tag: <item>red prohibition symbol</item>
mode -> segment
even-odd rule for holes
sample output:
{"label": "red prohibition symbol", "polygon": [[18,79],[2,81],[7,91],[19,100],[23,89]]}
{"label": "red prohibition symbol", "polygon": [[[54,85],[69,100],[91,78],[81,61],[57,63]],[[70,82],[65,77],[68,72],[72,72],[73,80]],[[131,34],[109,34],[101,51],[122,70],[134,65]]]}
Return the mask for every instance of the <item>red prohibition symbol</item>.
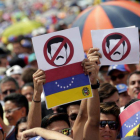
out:
{"label": "red prohibition symbol", "polygon": [[[48,39],[45,44],[44,46],[43,53],[44,51],[44,56],[47,62],[51,65],[56,67],[60,67],[54,63],[55,60],[64,46],[64,44],[68,44],[70,51],[70,53],[67,59],[66,58],[66,62],[62,65],[67,65],[65,64],[69,63],[73,56],[74,52],[74,48],[72,43],[69,39],[65,37],[60,35],[55,35],[57,36],[54,36]],[[49,58],[47,53],[48,49],[48,45],[51,40],[56,39],[56,38],[60,38],[62,40],[60,46],[59,46],[54,54],[51,59]]]}
{"label": "red prohibition symbol", "polygon": [[[105,56],[105,57],[111,61],[115,61],[114,62],[123,60],[124,59],[129,55],[131,49],[131,45],[130,42],[126,36],[120,33],[110,33],[112,34],[108,34],[103,40],[102,45],[102,49]],[[127,45],[127,50],[120,60],[113,60],[111,59],[111,55],[117,50],[123,41],[125,41]],[[107,48],[106,44],[108,36],[109,37],[113,35],[117,35],[121,36],[121,39],[120,40],[108,54],[107,52]]]}

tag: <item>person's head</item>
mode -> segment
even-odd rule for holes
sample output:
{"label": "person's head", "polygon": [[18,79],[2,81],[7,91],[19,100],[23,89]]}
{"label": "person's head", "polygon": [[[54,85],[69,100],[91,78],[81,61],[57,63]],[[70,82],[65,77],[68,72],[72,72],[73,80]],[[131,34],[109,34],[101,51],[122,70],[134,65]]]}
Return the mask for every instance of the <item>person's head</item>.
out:
{"label": "person's head", "polygon": [[111,65],[108,70],[108,74],[110,77],[110,82],[112,85],[123,84],[127,84],[127,78],[129,71],[130,71],[126,65]]}
{"label": "person's head", "polygon": [[99,95],[101,104],[103,102],[115,102],[118,107],[120,107],[119,100],[119,96],[117,88],[112,85],[108,83],[105,83],[101,85],[99,89]]}
{"label": "person's head", "polygon": [[23,71],[21,67],[17,65],[15,65],[11,67],[6,71],[6,75],[9,76],[13,77],[18,83],[20,87],[23,85],[23,82],[21,78],[22,71]]}
{"label": "person's head", "polygon": [[23,72],[21,77],[25,84],[26,83],[33,82],[33,74],[38,70],[36,68],[30,67],[31,68],[26,68]]}
{"label": "person's head", "polygon": [[31,102],[33,97],[34,91],[34,85],[31,81],[31,83],[28,83],[24,84],[22,88],[21,89],[21,94],[25,96],[29,102]]}
{"label": "person's head", "polygon": [[12,93],[19,93],[20,91],[19,86],[17,82],[14,78],[7,76],[3,78],[0,82],[0,96],[2,101],[6,95],[10,95]]}
{"label": "person's head", "polygon": [[20,118],[25,117],[28,115],[28,110],[29,110],[28,106],[28,102],[25,96],[20,94],[12,93],[14,94],[11,94],[5,97],[4,100],[5,103],[4,108],[5,115],[10,125],[16,125],[17,122]]}
{"label": "person's head", "polygon": [[[113,34],[115,35],[111,35],[107,37],[106,41],[106,45],[108,49],[109,54],[116,45],[117,45],[120,40],[121,40],[122,36],[117,34]],[[123,41],[119,46],[114,52],[115,53],[112,53],[110,57],[111,57],[112,60],[116,61],[121,60],[121,59],[123,56],[125,52],[125,41]]]}
{"label": "person's head", "polygon": [[[58,38],[54,38],[49,41],[47,45],[47,49],[48,53],[50,56],[50,58],[53,58],[54,55],[58,49],[62,44],[64,41],[64,39],[60,37],[56,37]],[[54,64],[60,66],[65,64],[67,59],[67,55],[68,57],[67,52],[67,46],[68,48],[67,43],[65,43],[59,53],[59,56],[58,54],[54,61]]]}
{"label": "person's head", "polygon": [[110,77],[107,75],[109,66],[101,66],[99,70],[98,76],[99,78],[100,83],[102,84],[103,83],[110,82]]}
{"label": "person's head", "polygon": [[119,131],[119,118],[120,110],[118,106],[116,106],[116,104],[112,102],[113,103],[101,103],[100,106],[100,120],[99,133],[100,131],[99,138],[101,140],[116,140],[117,135]]}
{"label": "person's head", "polygon": [[70,125],[72,127],[73,126],[79,111],[81,101],[76,101],[74,102],[63,105],[62,104],[62,109],[63,107],[65,111],[66,110],[67,115],[68,113]]}
{"label": "person's head", "polygon": [[126,105],[131,99],[132,98],[128,95],[127,90],[127,85],[123,84],[120,84],[116,85],[116,87],[119,93],[119,97],[120,107],[122,107]]}
{"label": "person's head", "polygon": [[41,127],[47,129],[57,131],[66,135],[71,136],[69,137],[73,136],[71,134],[70,124],[69,122],[68,115],[65,113],[52,113],[54,114],[50,114],[44,117],[41,124]]}
{"label": "person's head", "polygon": [[5,67],[6,68],[8,64],[7,55],[0,55],[0,67]]}
{"label": "person's head", "polygon": [[137,97],[140,92],[140,71],[136,71],[132,73],[128,76],[128,81],[127,79],[128,85],[128,93],[131,97],[132,99],[137,98]]}
{"label": "person's head", "polygon": [[21,140],[21,136],[22,132],[26,130],[27,128],[27,119],[28,118],[25,117],[21,118],[21,119],[17,121],[15,128],[15,139],[17,140]]}
{"label": "person's head", "polygon": [[31,67],[38,68],[38,66],[36,58],[35,53],[33,53],[29,55],[28,58],[28,63]]}
{"label": "person's head", "polygon": [[32,45],[31,41],[29,37],[26,37],[21,35],[17,37],[12,37],[14,36],[10,37],[9,38],[9,42],[12,43],[13,47],[13,53],[17,55],[24,53],[31,53],[32,51]]}

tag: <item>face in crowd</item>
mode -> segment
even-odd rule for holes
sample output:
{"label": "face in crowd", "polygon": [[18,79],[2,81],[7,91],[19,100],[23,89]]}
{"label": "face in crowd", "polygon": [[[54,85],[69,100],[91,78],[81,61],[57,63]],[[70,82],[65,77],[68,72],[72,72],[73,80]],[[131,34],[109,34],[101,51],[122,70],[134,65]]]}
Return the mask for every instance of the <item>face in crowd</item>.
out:
{"label": "face in crowd", "polygon": [[121,71],[117,70],[113,70],[110,75],[110,83],[115,86],[115,85],[119,84],[123,84],[121,83],[126,84],[127,84],[127,79],[128,73],[126,72]]}
{"label": "face in crowd", "polygon": [[80,105],[71,105],[67,107],[67,114],[68,114],[71,127],[73,127],[75,121],[79,111],[80,107]]}
{"label": "face in crowd", "polygon": [[135,72],[131,75],[130,76],[128,80],[128,93],[132,99],[137,98],[137,97],[140,92],[140,72],[136,71],[138,72]]}
{"label": "face in crowd", "polygon": [[16,125],[16,123],[20,118],[25,117],[26,112],[25,114],[25,108],[23,107],[19,107],[14,103],[10,101],[6,101],[5,104],[4,109],[5,107],[5,111],[3,112],[5,112],[5,116],[7,119],[10,125]]}
{"label": "face in crowd", "polygon": [[1,97],[1,100],[3,100],[5,96],[10,95],[12,93],[18,93],[19,91],[17,88],[16,84],[12,81],[8,81],[4,83],[2,83],[0,89],[1,87],[1,95],[0,93]]}

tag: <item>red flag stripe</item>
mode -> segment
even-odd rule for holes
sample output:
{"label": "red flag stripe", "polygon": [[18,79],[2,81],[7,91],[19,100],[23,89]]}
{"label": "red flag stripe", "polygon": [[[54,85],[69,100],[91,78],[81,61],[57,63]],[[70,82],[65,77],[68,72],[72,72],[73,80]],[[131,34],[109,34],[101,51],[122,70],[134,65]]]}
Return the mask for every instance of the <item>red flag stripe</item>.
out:
{"label": "red flag stripe", "polygon": [[77,62],[77,63],[72,64],[57,68],[53,69],[52,69],[45,71],[46,79],[46,83],[57,80],[73,76],[75,75],[84,73],[83,70],[82,65],[81,67],[81,62]]}
{"label": "red flag stripe", "polygon": [[120,115],[120,121],[122,122],[120,122],[122,126],[130,117],[131,117],[139,111],[140,111],[140,101],[138,101],[134,103],[127,107]]}

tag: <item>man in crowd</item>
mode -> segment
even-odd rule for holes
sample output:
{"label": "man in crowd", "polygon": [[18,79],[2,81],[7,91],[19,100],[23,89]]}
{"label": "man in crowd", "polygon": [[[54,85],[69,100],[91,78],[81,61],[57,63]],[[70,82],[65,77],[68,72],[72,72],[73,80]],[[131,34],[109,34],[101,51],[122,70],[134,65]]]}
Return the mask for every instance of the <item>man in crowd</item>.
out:
{"label": "man in crowd", "polygon": [[129,68],[125,65],[111,65],[108,70],[108,74],[110,77],[110,84],[114,85],[115,87],[115,85],[123,83],[123,84],[127,84],[127,79],[129,72]]}
{"label": "man in crowd", "polygon": [[140,92],[140,71],[136,71],[132,73],[128,76],[128,93],[132,99],[137,98],[137,97]]}
{"label": "man in crowd", "polygon": [[120,107],[122,107],[126,105],[131,99],[132,98],[128,95],[127,90],[127,85],[123,84],[120,84],[116,85],[116,87],[119,93],[119,97]]}
{"label": "man in crowd", "polygon": [[119,98],[119,94],[117,88],[112,85],[108,83],[105,83],[101,85],[99,89],[99,95],[101,104],[103,102],[115,102],[118,107],[120,107]]}
{"label": "man in crowd", "polygon": [[119,118],[120,110],[118,106],[116,106],[116,104],[112,102],[113,103],[101,103],[100,106],[100,127],[99,125],[100,133],[100,140],[116,140],[116,138],[119,132]]}
{"label": "man in crowd", "polygon": [[0,82],[0,100],[3,100],[5,96],[10,94],[13,93],[20,93],[20,91],[19,86],[17,82],[14,78],[6,76],[6,77],[3,78]]}
{"label": "man in crowd", "polygon": [[21,75],[23,71],[21,67],[19,65],[15,65],[11,67],[6,71],[6,75],[9,76],[13,77],[18,83],[20,87],[22,87],[24,83],[21,78]]}
{"label": "man in crowd", "polygon": [[5,103],[4,108],[5,115],[10,125],[16,125],[17,122],[20,118],[25,117],[28,115],[28,109],[29,111],[28,102],[26,98],[26,97],[20,94],[12,93],[14,94],[11,94],[5,97],[4,100]]}

